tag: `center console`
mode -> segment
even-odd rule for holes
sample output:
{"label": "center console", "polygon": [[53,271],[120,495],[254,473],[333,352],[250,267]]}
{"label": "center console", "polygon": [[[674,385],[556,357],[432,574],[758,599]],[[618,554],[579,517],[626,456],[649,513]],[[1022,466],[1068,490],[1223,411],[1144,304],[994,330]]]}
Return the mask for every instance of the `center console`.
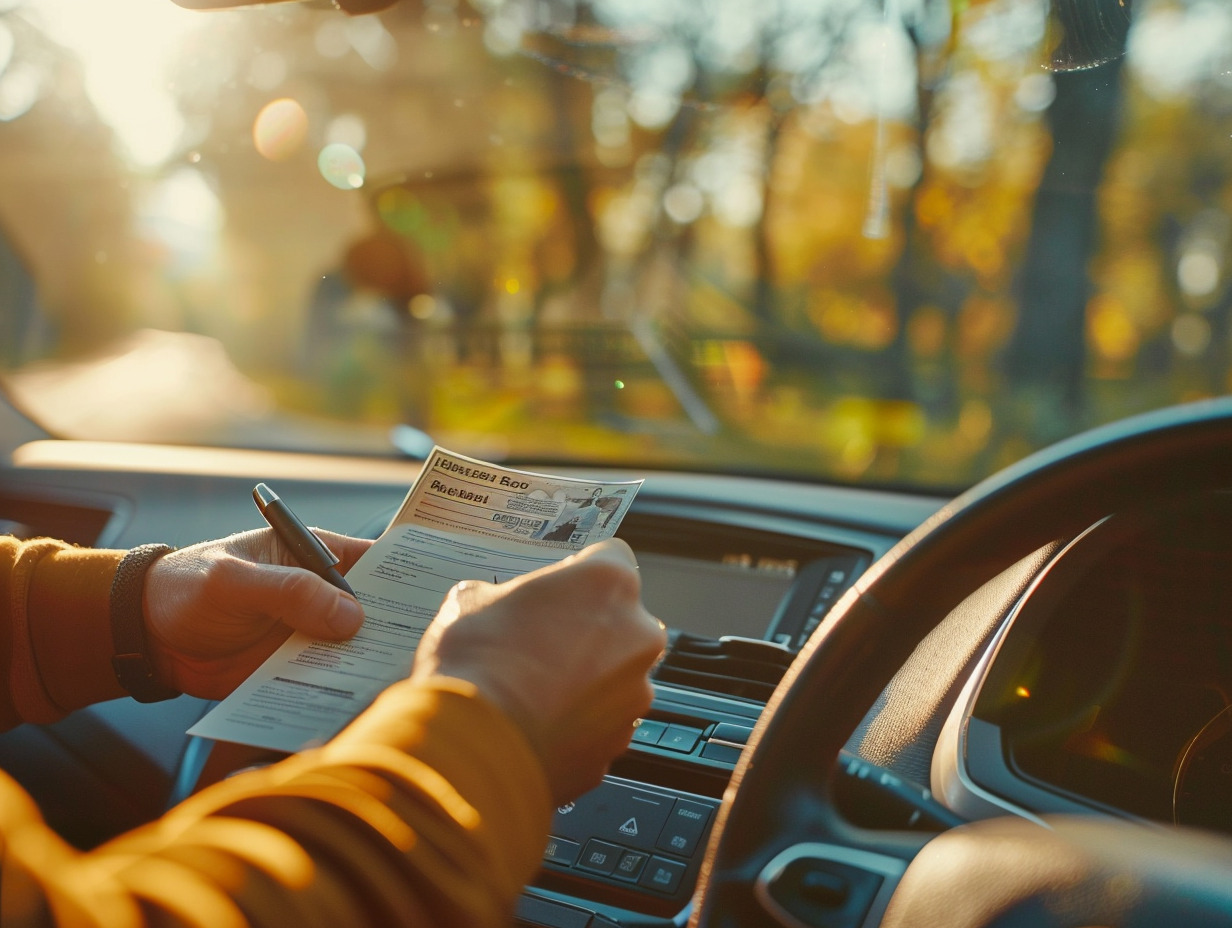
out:
{"label": "center console", "polygon": [[[684,918],[725,788],[765,703],[803,642],[871,560],[869,552],[819,541],[752,531],[715,529],[658,518],[645,525],[633,520],[621,530],[637,552],[647,607],[673,629],[668,651],[654,673],[655,698],[651,709],[635,728],[629,748],[598,787],[555,812],[541,871],[518,906],[518,924],[530,928],[600,928],[605,925],[668,926]],[[683,536],[691,539],[692,557],[681,556]]]}

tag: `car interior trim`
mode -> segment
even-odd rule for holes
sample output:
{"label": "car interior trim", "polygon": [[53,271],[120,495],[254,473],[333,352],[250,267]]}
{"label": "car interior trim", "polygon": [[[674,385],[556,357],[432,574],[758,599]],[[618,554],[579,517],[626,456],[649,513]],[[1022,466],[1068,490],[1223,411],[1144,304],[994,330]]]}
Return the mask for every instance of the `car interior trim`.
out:
{"label": "car interior trim", "polygon": [[989,672],[1004,641],[1029,600],[1057,564],[1101,524],[1103,519],[1064,545],[1060,546],[1044,564],[998,626],[986,649],[962,689],[943,726],[933,754],[930,784],[933,791],[951,810],[971,820],[1008,813],[1043,825],[1043,820],[1033,812],[978,783],[970,771],[971,729],[974,709]]}
{"label": "car interior trim", "polygon": [[[877,926],[906,867],[906,863],[896,858],[863,850],[825,843],[800,843],[786,849],[767,863],[756,879],[755,894],[765,911],[788,928],[814,928],[819,922],[808,920],[791,911],[784,902],[782,891],[776,888],[792,866],[804,863],[834,864],[840,868],[861,871],[880,879],[867,908],[858,922],[845,922],[853,926]],[[844,894],[840,886],[835,886],[836,908],[841,909],[846,901],[838,902]],[[816,891],[805,888],[804,893],[811,894]]]}

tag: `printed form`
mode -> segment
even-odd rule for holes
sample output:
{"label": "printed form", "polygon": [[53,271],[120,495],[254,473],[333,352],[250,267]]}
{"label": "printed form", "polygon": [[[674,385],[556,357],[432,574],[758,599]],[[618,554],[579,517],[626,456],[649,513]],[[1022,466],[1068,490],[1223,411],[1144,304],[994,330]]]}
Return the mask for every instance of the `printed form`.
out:
{"label": "printed form", "polygon": [[355,637],[345,642],[315,640],[295,633],[240,686],[189,730],[190,735],[290,752],[323,743],[337,733],[391,683],[408,676],[417,644],[449,591],[460,580],[503,581],[557,561],[587,545],[613,536],[642,482],[604,483],[511,470],[435,448],[387,529],[346,575],[364,609],[365,621]]}

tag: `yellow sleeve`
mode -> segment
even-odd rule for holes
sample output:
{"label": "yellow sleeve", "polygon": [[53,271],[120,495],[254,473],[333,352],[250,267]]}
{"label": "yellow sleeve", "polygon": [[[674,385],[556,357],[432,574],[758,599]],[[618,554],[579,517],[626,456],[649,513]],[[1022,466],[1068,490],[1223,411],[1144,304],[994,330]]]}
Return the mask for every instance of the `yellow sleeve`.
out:
{"label": "yellow sleeve", "polygon": [[116,680],[110,660],[114,650],[111,638],[109,607],[110,588],[123,551],[82,548],[47,539],[20,541],[10,536],[0,536],[0,637],[0,651],[5,685],[0,688],[0,729],[7,729],[21,722],[52,722],[76,708],[126,695]]}
{"label": "yellow sleeve", "polygon": [[28,798],[9,780],[0,781],[0,836],[5,841],[0,923],[117,926],[161,924],[227,928],[231,926],[398,926],[507,926],[520,890],[539,867],[552,811],[543,769],[520,731],[466,682],[439,678],[423,683],[397,683],[365,714],[363,726],[322,747],[260,771],[237,776],[203,791],[156,822],[83,855],[66,846],[44,826]]}

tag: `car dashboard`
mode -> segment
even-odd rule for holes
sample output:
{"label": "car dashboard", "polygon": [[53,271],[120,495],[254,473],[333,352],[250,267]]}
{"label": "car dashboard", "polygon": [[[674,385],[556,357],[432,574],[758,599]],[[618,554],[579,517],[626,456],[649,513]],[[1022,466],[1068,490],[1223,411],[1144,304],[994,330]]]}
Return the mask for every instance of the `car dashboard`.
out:
{"label": "car dashboard", "polygon": [[1227,800],[1232,744],[1232,702],[1232,591],[1227,582],[1232,562],[1232,495],[1214,493],[1145,511],[1112,515],[1067,544],[1034,580],[1030,591],[1011,613],[950,727],[961,728],[967,800],[983,795],[1020,814],[1098,809],[1109,815],[1232,832]]}
{"label": "car dashboard", "polygon": [[[1227,587],[1232,498],[1221,496],[1167,511],[1111,516],[1076,539],[1059,539],[971,594],[918,648],[848,742],[846,810],[859,825],[938,828],[960,818],[1071,811],[1229,829],[1225,797],[1232,716],[1228,713],[1232,652]],[[541,872],[519,903],[519,923],[538,926],[667,925],[683,918],[723,791],[761,710],[796,651],[863,571],[947,502],[941,497],[743,477],[569,469],[579,477],[646,480],[619,533],[637,553],[647,607],[669,626],[672,644],[655,672],[655,701],[603,785],[556,812]],[[262,525],[249,495],[255,482],[268,480],[309,524],[373,538],[384,528],[419,470],[415,460],[318,457],[274,452],[38,440],[18,446],[0,477],[2,530],[25,536],[52,535],[82,544],[120,548],[155,541],[181,546]],[[175,801],[249,761],[183,734],[210,704],[182,697],[146,707],[124,700],[97,705],[50,726],[25,726],[0,737],[0,762],[35,795],[51,824],[82,848],[155,816]]]}

